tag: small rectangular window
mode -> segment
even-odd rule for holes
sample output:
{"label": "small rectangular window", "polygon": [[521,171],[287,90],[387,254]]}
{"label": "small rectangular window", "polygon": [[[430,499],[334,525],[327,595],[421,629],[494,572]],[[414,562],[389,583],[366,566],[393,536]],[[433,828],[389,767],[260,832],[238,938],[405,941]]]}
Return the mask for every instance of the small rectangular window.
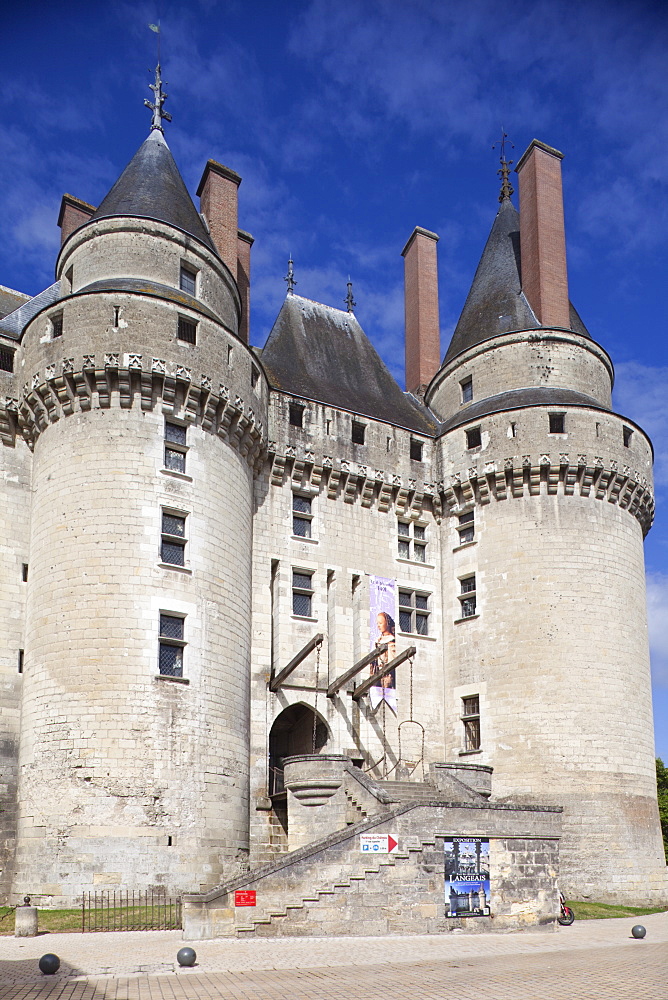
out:
{"label": "small rectangular window", "polygon": [[623,443],[626,448],[630,447],[631,442],[633,435],[633,430],[625,425],[623,428]]}
{"label": "small rectangular window", "polygon": [[184,618],[173,614],[161,613],[159,620],[159,673],[163,675],[183,677],[183,651],[185,646],[184,637]]}
{"label": "small rectangular window", "polygon": [[426,548],[427,544],[426,527],[412,522],[398,521],[398,557],[422,563],[426,562]]}
{"label": "small rectangular window", "polygon": [[459,544],[461,545],[473,541],[475,534],[474,511],[470,511],[463,514],[458,517],[458,525],[457,530],[459,534]]}
{"label": "small rectangular window", "polygon": [[353,420],[352,425],[352,443],[363,445],[365,442],[365,435],[366,425],[357,421]]}
{"label": "small rectangular window", "polygon": [[197,273],[193,270],[182,263],[180,271],[180,289],[193,297],[196,295]]}
{"label": "small rectangular window", "polygon": [[259,371],[253,364],[251,367],[251,385],[254,389],[256,387],[259,379]]}
{"label": "small rectangular window", "polygon": [[292,608],[293,614],[302,617],[312,617],[313,577],[313,573],[301,570],[293,570],[292,591]]}
{"label": "small rectangular window", "polygon": [[303,405],[295,403],[289,403],[289,421],[290,425],[300,428],[303,428],[303,417],[305,408]]}
{"label": "small rectangular window", "polygon": [[54,339],[63,335],[63,315],[61,312],[50,317],[52,329],[52,338]]}
{"label": "small rectangular window", "polygon": [[24,582],[28,582],[29,565],[23,562],[22,567],[22,581]]}
{"label": "small rectangular window", "polygon": [[473,390],[472,377],[469,377],[460,382],[461,392],[461,402],[466,403],[472,401],[473,397]]}
{"label": "small rectangular window", "polygon": [[425,636],[429,634],[428,622],[429,618],[429,595],[411,591],[399,590],[399,617],[400,631]]}
{"label": "small rectangular window", "polygon": [[186,457],[188,449],[187,444],[187,428],[166,420],[165,424],[164,467],[168,470],[181,473],[185,473],[186,469]]}
{"label": "small rectangular window", "polygon": [[18,673],[22,674],[24,667],[24,650],[19,648],[18,653]]}
{"label": "small rectangular window", "polygon": [[561,434],[565,433],[565,414],[561,413],[549,413],[549,433],[554,434]]}
{"label": "small rectangular window", "polygon": [[421,463],[423,454],[423,442],[412,438],[410,440],[410,459]]}
{"label": "small rectangular window", "polygon": [[481,446],[481,430],[479,426],[466,431],[466,440],[467,442],[466,447],[470,450]]}
{"label": "small rectangular window", "polygon": [[475,574],[460,580],[460,593],[459,597],[460,605],[460,618],[469,618],[476,615],[476,581]]}
{"label": "small rectangular window", "polygon": [[197,323],[183,317],[179,317],[178,321],[177,338],[181,341],[195,345],[196,344],[197,328]]}
{"label": "small rectangular window", "polygon": [[312,502],[310,498],[297,494],[293,494],[292,501],[292,509],[293,513],[292,522],[292,532],[294,536],[311,538],[312,514]]}
{"label": "small rectangular window", "polygon": [[161,562],[182,567],[185,565],[186,530],[186,515],[172,513],[163,510],[162,514],[161,537]]}
{"label": "small rectangular window", "polygon": [[13,372],[14,368],[14,352],[10,349],[0,347],[0,370],[9,372]]}
{"label": "small rectangular window", "polygon": [[462,698],[462,714],[461,718],[464,729],[464,749],[468,751],[480,750],[481,745],[480,715],[479,700],[479,695],[473,695]]}

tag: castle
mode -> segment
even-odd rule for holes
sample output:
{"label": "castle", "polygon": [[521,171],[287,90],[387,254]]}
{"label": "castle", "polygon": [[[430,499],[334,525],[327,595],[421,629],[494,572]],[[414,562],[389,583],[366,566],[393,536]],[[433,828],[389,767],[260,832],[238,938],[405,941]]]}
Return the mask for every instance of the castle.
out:
{"label": "castle", "polygon": [[613,365],[568,300],[560,153],[535,139],[518,163],[519,213],[512,203],[508,164],[503,160],[500,206],[445,358],[440,353],[435,233],[417,227],[404,247],[407,393],[398,387],[355,318],[351,293],[346,312],[296,295],[290,276],[287,296],[262,351],[249,346],[251,236],[237,224],[238,174],[210,159],[193,204],[163,135],[159,78],[151,133],[98,207],[65,194],[59,220],[62,236],[53,285],[34,297],[0,290],[1,587],[2,891],[13,902],[28,891],[45,905],[73,904],[93,888],[166,886],[171,892],[206,892],[313,840],[313,830],[290,827],[288,798],[303,786],[288,782],[286,758],[340,761],[370,787],[424,790],[445,761],[476,797],[493,769],[492,798],[500,809],[562,808],[559,882],[568,895],[634,903],[666,900],[667,884],[656,799],[642,540],[652,522],[652,447],[641,427],[611,409]]}

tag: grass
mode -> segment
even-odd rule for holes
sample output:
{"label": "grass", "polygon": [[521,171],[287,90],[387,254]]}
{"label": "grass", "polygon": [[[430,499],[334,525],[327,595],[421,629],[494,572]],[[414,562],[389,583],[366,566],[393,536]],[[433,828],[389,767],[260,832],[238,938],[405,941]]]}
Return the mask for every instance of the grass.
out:
{"label": "grass", "polygon": [[577,920],[590,919],[605,919],[627,917],[633,918],[654,913],[666,911],[667,907],[633,907],[618,905],[612,905],[588,901],[567,900],[566,903],[573,911]]}
{"label": "grass", "polygon": [[[98,925],[96,929],[92,921],[95,915],[91,913],[91,929],[107,930],[160,929],[165,928],[157,913],[152,912],[152,907],[136,907],[122,908],[106,908],[98,914]],[[40,908],[38,916],[38,932],[82,932],[82,908],[73,909],[51,910]],[[4,907],[0,909],[0,935],[14,935],[14,908]]]}

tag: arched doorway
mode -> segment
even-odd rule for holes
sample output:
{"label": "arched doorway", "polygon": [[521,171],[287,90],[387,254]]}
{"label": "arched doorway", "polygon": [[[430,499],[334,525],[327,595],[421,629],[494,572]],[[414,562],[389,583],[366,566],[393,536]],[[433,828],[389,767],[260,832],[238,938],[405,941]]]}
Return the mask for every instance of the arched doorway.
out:
{"label": "arched doorway", "polygon": [[[318,753],[326,746],[330,735],[328,727],[322,717],[309,706],[303,703],[298,703],[288,707],[276,717],[271,728],[269,736],[269,761],[268,790],[274,813],[283,829],[287,834],[287,795],[283,782],[283,760],[291,755]],[[314,745],[314,721],[315,723],[315,748]]]}

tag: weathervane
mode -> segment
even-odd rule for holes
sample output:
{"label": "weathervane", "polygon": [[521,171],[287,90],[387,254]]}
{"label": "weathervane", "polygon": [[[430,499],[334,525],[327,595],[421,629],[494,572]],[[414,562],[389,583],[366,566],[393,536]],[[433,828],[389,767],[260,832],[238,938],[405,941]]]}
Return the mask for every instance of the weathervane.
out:
{"label": "weathervane", "polygon": [[293,294],[295,285],[298,284],[294,277],[293,259],[292,261],[291,255],[288,262],[288,270],[287,274],[284,279],[287,283],[287,294]]}
{"label": "weathervane", "polygon": [[157,36],[157,64],[155,72],[155,84],[149,84],[149,88],[154,92],[154,104],[147,99],[144,100],[144,105],[153,111],[152,117],[151,131],[158,130],[164,134],[164,130],[162,126],[162,119],[169,121],[173,120],[171,114],[163,110],[164,103],[168,95],[162,91],[161,69],[160,56],[160,43],[161,37],[160,22],[157,24],[149,24],[148,26]]}
{"label": "weathervane", "polygon": [[347,294],[344,300],[347,305],[347,312],[352,313],[356,304],[353,298],[352,283],[348,275],[347,290]]}
{"label": "weathervane", "polygon": [[512,185],[509,180],[510,168],[513,164],[513,160],[507,161],[505,157],[505,144],[507,139],[512,149],[515,145],[509,141],[508,136],[502,128],[502,138],[493,143],[492,149],[500,145],[501,158],[500,159],[501,167],[497,172],[502,179],[501,191],[499,197],[499,202],[509,199],[514,192]]}

